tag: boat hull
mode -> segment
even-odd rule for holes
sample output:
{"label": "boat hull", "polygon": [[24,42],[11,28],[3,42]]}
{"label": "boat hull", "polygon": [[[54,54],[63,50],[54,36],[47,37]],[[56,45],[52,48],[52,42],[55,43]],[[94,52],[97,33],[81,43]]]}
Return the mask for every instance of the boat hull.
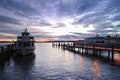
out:
{"label": "boat hull", "polygon": [[22,56],[34,53],[35,48],[16,48],[12,49],[14,50],[14,55],[24,55]]}

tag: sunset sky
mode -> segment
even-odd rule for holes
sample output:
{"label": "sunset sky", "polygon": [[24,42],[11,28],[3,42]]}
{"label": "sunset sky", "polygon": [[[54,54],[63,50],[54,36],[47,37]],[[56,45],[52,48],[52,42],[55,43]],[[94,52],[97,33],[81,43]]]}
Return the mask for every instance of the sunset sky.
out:
{"label": "sunset sky", "polygon": [[103,36],[109,35],[116,36],[114,35],[119,34],[120,28],[119,30],[120,24],[120,0],[0,0],[0,39],[15,39],[21,32],[25,30],[26,26],[28,29],[28,30],[31,34],[31,35],[35,37],[35,39],[42,40],[71,40],[82,39],[88,37],[95,36],[97,32],[100,36]]}

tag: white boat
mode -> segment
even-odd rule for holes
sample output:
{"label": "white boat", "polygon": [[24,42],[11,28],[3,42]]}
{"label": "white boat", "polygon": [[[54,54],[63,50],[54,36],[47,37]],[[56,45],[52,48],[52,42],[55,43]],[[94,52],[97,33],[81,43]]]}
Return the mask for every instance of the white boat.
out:
{"label": "white boat", "polygon": [[29,54],[34,53],[35,48],[34,41],[34,37],[30,36],[30,34],[27,30],[26,28],[24,32],[21,32],[21,36],[17,36],[17,41],[15,41],[14,45],[15,45],[13,49],[14,51],[14,55],[25,55]]}

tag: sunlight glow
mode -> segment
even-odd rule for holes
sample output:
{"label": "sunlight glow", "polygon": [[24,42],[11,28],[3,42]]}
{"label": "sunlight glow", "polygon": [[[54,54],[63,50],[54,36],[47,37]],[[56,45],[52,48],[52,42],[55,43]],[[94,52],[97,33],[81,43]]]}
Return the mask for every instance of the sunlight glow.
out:
{"label": "sunlight glow", "polygon": [[0,42],[5,41],[16,41],[16,39],[4,38],[0,38]]}
{"label": "sunlight glow", "polygon": [[15,34],[5,33],[0,33],[0,35],[7,36],[17,36]]}
{"label": "sunlight glow", "polygon": [[67,24],[65,24],[70,26],[67,26],[63,27],[55,28],[46,27],[40,28],[47,32],[51,32],[52,34],[50,35],[59,36],[63,35],[67,35],[71,34],[71,32],[85,33],[88,33],[89,30],[94,30],[96,29],[92,26],[94,25],[90,25],[86,28],[87,27],[83,27],[83,25],[75,25],[77,26],[73,25]]}

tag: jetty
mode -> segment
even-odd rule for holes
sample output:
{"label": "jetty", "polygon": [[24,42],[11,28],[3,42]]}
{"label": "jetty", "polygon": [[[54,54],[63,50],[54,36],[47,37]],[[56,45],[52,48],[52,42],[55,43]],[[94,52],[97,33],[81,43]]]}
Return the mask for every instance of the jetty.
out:
{"label": "jetty", "polygon": [[[120,55],[120,38],[111,37],[107,36],[108,37],[95,37],[87,38],[84,40],[74,41],[70,42],[72,41],[68,42],[70,41],[62,42],[54,42],[53,41],[52,46],[57,46],[62,48],[63,49],[68,50],[74,52],[76,52],[82,55],[89,55],[96,58],[100,58],[104,59],[102,58],[107,59],[105,60],[112,62],[113,64],[115,60],[115,56],[114,56],[116,53],[117,51],[117,55],[119,53]],[[107,56],[102,56],[105,55]]]}
{"label": "jetty", "polygon": [[1,45],[0,48],[0,65],[4,64],[5,61],[9,59],[10,59],[10,58],[13,54],[13,50],[14,44],[9,44],[5,45]]}

